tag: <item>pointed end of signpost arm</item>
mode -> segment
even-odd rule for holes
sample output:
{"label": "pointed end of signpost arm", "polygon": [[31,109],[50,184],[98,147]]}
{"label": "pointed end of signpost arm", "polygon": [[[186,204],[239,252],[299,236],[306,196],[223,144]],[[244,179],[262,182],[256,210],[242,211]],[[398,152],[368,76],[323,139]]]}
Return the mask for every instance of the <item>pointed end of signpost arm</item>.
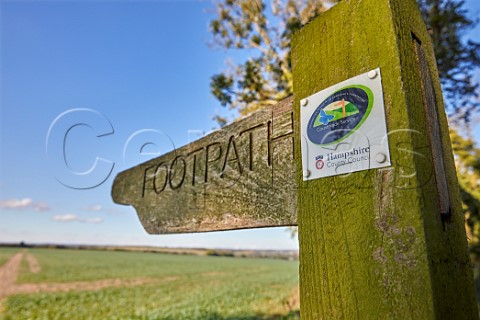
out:
{"label": "pointed end of signpost arm", "polygon": [[126,178],[128,175],[127,171],[123,171],[123,172],[118,173],[114,180],[112,187],[111,194],[112,199],[115,203],[125,205],[130,205],[132,201],[129,201],[127,197],[128,193],[126,189],[127,183],[128,182]]}

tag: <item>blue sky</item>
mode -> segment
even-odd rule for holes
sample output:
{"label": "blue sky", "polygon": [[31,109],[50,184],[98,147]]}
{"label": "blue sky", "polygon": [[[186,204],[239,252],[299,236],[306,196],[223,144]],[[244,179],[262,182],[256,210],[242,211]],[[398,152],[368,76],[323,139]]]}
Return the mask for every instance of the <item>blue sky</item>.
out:
{"label": "blue sky", "polygon": [[[150,245],[167,246],[291,249],[298,247],[296,239],[291,239],[285,228],[280,228],[185,235],[146,235],[133,208],[114,204],[109,195],[115,174],[148,159],[134,151],[141,141],[154,140],[158,147],[147,151],[164,153],[173,148],[169,139],[178,147],[196,138],[196,131],[207,132],[216,126],[212,118],[216,113],[226,113],[210,94],[209,80],[212,75],[224,70],[226,58],[245,59],[243,54],[212,49],[208,44],[211,40],[208,30],[211,4],[207,1],[4,1],[0,1],[0,102],[1,106],[0,177],[0,242],[29,242]],[[88,171],[97,156],[114,163],[112,174],[97,188],[81,190],[66,187],[57,180],[73,185],[80,183],[81,177],[72,177],[61,170],[64,166],[58,156],[63,117],[51,128],[48,153],[46,149],[47,133],[57,117],[70,110],[68,115],[81,122],[97,121],[106,134],[109,122],[114,133],[99,137],[91,127],[79,126],[71,131],[66,146],[66,158],[71,169],[78,172]],[[466,8],[479,15],[480,5],[477,0],[468,0]],[[102,181],[104,172],[92,174],[92,179]],[[471,35],[479,41],[480,32],[478,27]],[[88,108],[96,112],[78,110]]]}

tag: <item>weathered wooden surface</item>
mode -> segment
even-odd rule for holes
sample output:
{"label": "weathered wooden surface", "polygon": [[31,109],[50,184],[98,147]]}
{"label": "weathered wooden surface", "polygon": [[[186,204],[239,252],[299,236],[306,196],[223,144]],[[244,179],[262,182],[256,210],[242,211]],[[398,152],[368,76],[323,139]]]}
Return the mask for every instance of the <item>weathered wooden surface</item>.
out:
{"label": "weathered wooden surface", "polygon": [[[299,186],[298,217],[300,248],[301,319],[478,319],[472,275],[468,257],[463,215],[459,203],[458,189],[437,70],[430,39],[414,0],[345,0],[323,14],[296,34],[292,43],[292,55],[295,100],[294,105],[295,132],[299,132],[300,104],[301,99],[341,81],[376,68],[381,67],[392,167],[302,182],[299,136],[295,135],[295,161],[297,165],[297,181]],[[427,88],[419,67],[425,65],[431,78]],[[415,41],[420,42],[425,61],[423,65],[417,62],[418,49]],[[427,117],[433,118],[437,114],[438,120],[427,121]],[[431,152],[431,148],[441,148],[440,152]],[[440,121],[436,128],[432,121]]]}
{"label": "weathered wooden surface", "polygon": [[439,199],[439,209],[443,219],[447,221],[450,217],[450,210],[451,206],[449,196],[447,179],[445,169],[443,150],[440,126],[436,103],[435,90],[433,87],[433,82],[431,77],[425,50],[425,45],[422,45],[420,40],[413,36],[413,39],[418,67],[419,75],[422,80],[421,85],[424,111],[433,160],[434,173]]}
{"label": "weathered wooden surface", "polygon": [[255,113],[184,147],[120,173],[115,179],[112,191],[112,197],[116,203],[134,205],[145,229],[150,233],[168,233],[197,232],[222,230],[274,226],[296,225],[296,193],[295,168],[293,160],[293,129],[292,98],[288,98],[270,109]]}

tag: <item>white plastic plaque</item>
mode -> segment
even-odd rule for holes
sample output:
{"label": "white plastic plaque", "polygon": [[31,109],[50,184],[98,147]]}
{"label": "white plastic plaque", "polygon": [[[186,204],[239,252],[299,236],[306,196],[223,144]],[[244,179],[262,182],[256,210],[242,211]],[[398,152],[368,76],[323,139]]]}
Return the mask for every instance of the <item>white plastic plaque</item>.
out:
{"label": "white plastic plaque", "polygon": [[390,159],[380,69],[379,68],[357,76],[330,87],[301,100],[301,136],[302,162],[304,181],[325,177],[365,170],[390,166]]}

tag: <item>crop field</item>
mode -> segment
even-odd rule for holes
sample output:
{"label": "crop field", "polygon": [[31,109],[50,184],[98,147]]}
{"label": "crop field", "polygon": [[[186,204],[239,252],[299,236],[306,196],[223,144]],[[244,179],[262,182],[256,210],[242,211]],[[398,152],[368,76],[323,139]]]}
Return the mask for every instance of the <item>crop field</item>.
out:
{"label": "crop field", "polygon": [[298,297],[298,262],[278,260],[182,255],[134,252],[100,251],[54,249],[22,249],[0,248],[0,315],[0,319],[178,319],[237,319],[242,320],[265,319],[298,319],[299,302]]}
{"label": "crop field", "polygon": [[14,248],[0,248],[0,266],[1,266],[12,256],[19,251],[18,249]]}

